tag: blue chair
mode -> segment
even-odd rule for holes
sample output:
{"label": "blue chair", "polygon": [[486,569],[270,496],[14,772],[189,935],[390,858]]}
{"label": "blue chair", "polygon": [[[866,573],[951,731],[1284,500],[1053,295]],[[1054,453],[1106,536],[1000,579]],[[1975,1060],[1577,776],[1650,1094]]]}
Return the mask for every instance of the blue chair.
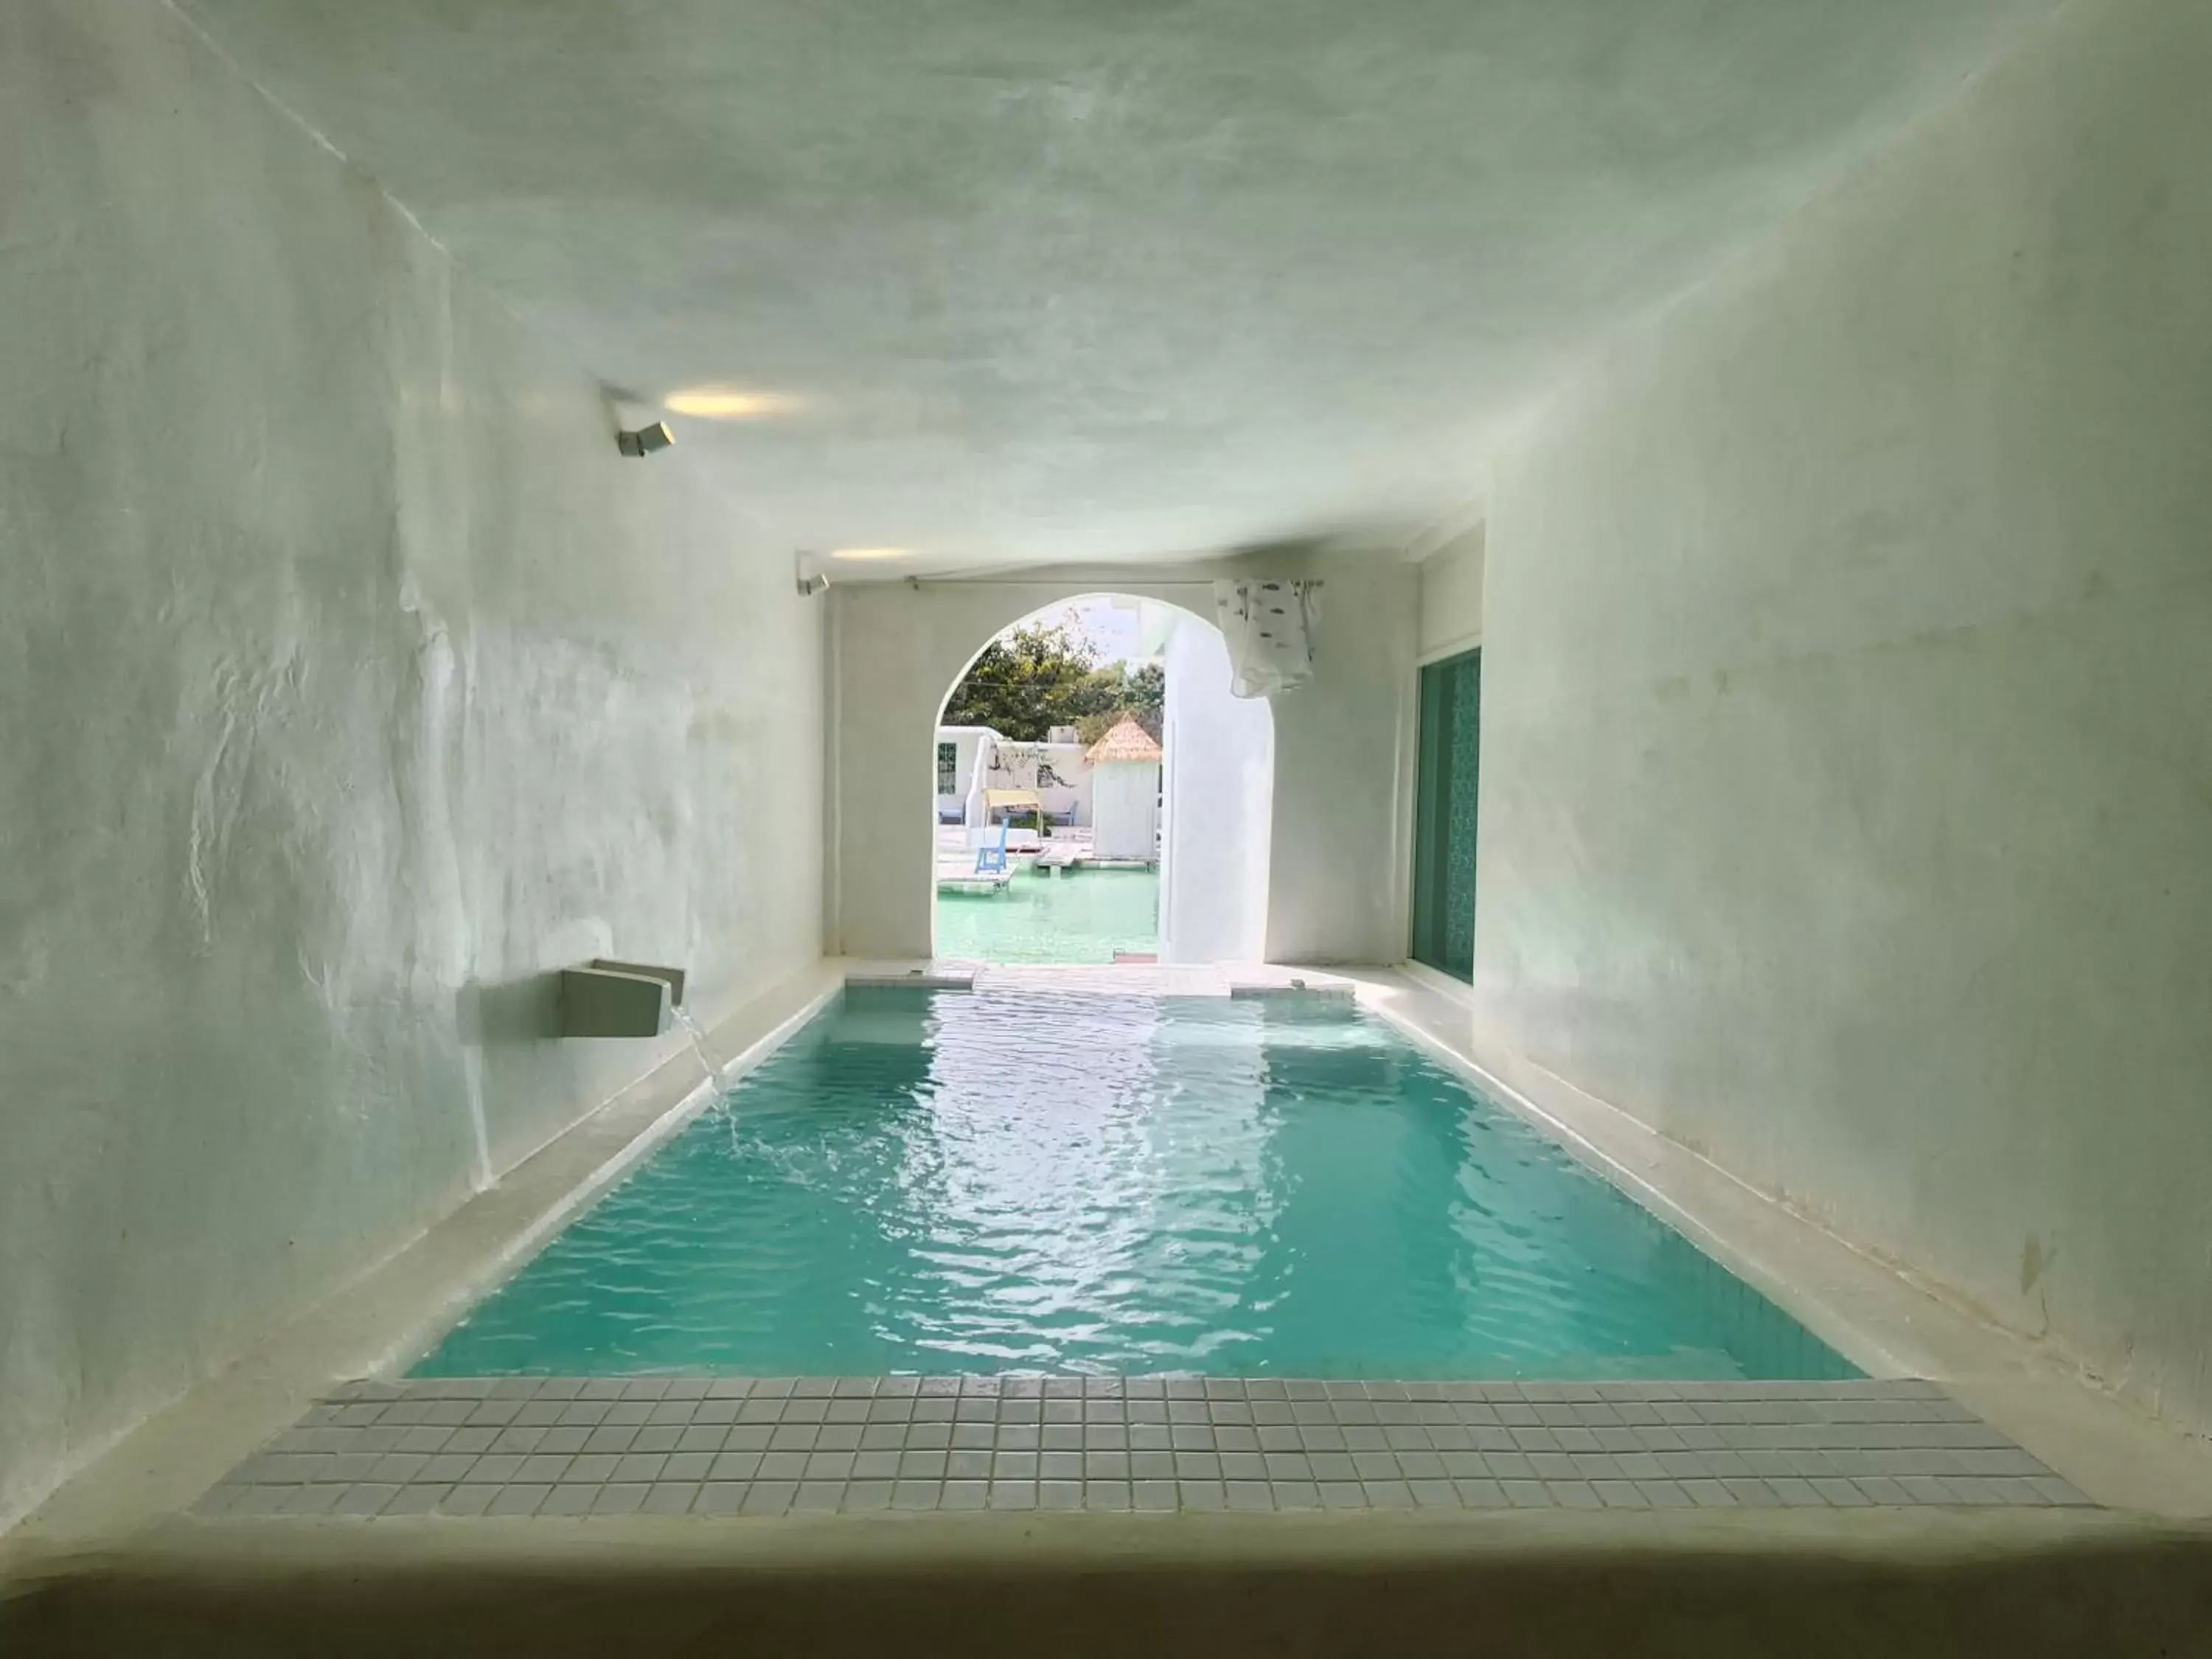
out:
{"label": "blue chair", "polygon": [[988,842],[977,848],[975,867],[975,874],[1004,873],[1007,867],[1007,824],[1003,819],[999,825],[995,842]]}

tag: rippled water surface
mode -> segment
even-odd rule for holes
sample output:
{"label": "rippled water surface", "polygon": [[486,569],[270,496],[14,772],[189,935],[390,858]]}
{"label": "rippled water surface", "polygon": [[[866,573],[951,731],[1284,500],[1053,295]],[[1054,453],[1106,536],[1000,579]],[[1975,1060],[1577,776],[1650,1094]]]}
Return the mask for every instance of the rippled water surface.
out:
{"label": "rippled water surface", "polygon": [[1376,1021],[1267,1002],[887,991],[850,993],[554,1241],[418,1366],[418,1375],[715,1370],[763,1374],[1017,1371],[1424,1377],[1828,1377],[1856,1372],[1774,1306]]}

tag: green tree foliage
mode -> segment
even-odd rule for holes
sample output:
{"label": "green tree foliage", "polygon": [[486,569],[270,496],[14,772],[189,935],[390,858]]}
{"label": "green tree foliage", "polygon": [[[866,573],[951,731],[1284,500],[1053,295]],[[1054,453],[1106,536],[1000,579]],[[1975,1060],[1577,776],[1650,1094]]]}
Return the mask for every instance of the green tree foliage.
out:
{"label": "green tree foliage", "polygon": [[1157,742],[1162,736],[1165,679],[1164,665],[1150,661],[1131,670],[1117,664],[1115,670],[1121,678],[1115,690],[1115,705],[1101,715],[1091,717],[1097,727],[1094,731],[1089,724],[1084,725],[1083,734],[1085,742],[1095,742],[1125,714],[1134,720]]}
{"label": "green tree foliage", "polygon": [[1146,664],[1132,672],[1119,663],[1100,665],[1090,644],[1066,624],[1030,623],[1000,636],[978,657],[946,703],[944,720],[947,725],[989,726],[1012,741],[1043,742],[1054,726],[1075,726],[1086,741],[1093,741],[1127,712],[1158,737],[1165,679],[1159,664]]}
{"label": "green tree foliage", "polygon": [[1127,675],[1128,685],[1125,703],[1153,738],[1159,738],[1159,721],[1164,710],[1165,683],[1164,665],[1157,661],[1145,663]]}
{"label": "green tree foliage", "polygon": [[1054,724],[1073,724],[1095,708],[1095,657],[1088,644],[1065,625],[1032,623],[999,636],[978,657],[948,701],[944,717],[945,724],[990,726],[1013,741],[1043,741]]}

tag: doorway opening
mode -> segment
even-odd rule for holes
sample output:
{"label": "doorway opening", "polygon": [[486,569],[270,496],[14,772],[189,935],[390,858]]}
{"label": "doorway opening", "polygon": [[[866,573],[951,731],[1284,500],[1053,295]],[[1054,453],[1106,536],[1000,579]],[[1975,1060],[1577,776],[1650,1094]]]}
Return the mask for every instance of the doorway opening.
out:
{"label": "doorway opening", "polygon": [[[1261,954],[1273,769],[1273,719],[1264,702],[1231,698],[1226,647],[1212,624],[1174,604],[1104,592],[1071,599],[1018,620],[984,644],[946,692],[933,739],[935,781],[934,953],[939,959],[989,963],[1128,963],[1208,961]],[[1214,868],[1225,856],[1240,867],[1231,881]]]}
{"label": "doorway opening", "polygon": [[1479,648],[1425,665],[1420,671],[1411,955],[1413,959],[1467,982],[1473,980],[1474,930],[1481,653]]}

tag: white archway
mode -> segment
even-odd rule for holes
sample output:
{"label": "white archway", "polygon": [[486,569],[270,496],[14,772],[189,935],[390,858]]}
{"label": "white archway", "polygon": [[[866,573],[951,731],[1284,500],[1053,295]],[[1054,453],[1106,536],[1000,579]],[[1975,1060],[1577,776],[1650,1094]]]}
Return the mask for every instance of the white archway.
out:
{"label": "white archway", "polygon": [[[945,710],[962,680],[993,642],[1021,627],[1049,619],[1089,599],[1135,599],[1158,605],[1176,617],[1165,648],[1158,954],[1164,963],[1259,959],[1265,948],[1274,762],[1273,713],[1265,699],[1233,699],[1226,645],[1214,623],[1181,600],[1117,587],[1079,590],[1033,606],[978,638],[945,684],[930,735],[933,770]],[[979,769],[988,744],[956,737],[956,788],[964,800],[981,787],[968,769]],[[939,953],[937,848],[933,848],[929,890],[932,954]],[[933,837],[939,837],[949,800],[933,780]],[[962,811],[965,823],[979,822],[972,811]]]}
{"label": "white archway", "polygon": [[1331,583],[1326,650],[1312,682],[1271,702],[1274,753],[1264,953],[1270,962],[1316,965],[1388,963],[1402,958],[1406,943],[1419,568],[1395,560],[1350,556],[1251,564],[1179,564],[850,583],[828,591],[822,668],[831,689],[823,722],[822,779],[796,778],[792,800],[799,811],[819,787],[824,866],[824,951],[870,963],[912,962],[931,952],[933,733],[942,694],[986,641],[1010,622],[1079,595],[1106,591],[1210,611],[1213,581],[1240,574],[1296,574]]}

